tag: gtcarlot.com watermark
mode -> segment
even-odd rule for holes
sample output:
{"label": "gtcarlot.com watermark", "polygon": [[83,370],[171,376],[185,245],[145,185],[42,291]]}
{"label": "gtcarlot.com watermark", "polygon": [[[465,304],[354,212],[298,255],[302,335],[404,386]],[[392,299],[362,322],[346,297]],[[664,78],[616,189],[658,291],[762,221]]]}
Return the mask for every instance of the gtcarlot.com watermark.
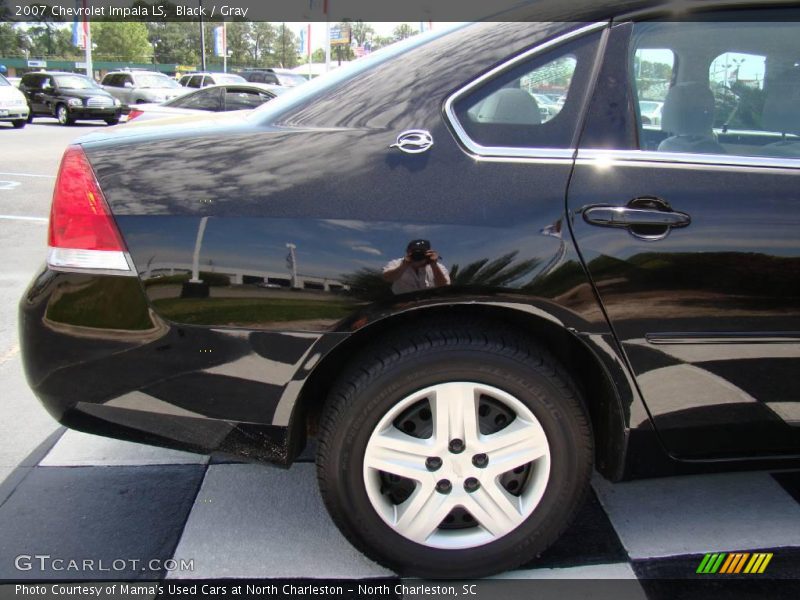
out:
{"label": "gtcarlot.com watermark", "polygon": [[120,572],[172,571],[185,572],[194,572],[194,559],[140,559],[130,558],[120,559],[66,558],[52,556],[48,554],[22,554],[15,557],[14,566],[18,571],[27,572],[61,572],[84,573],[88,574],[103,572],[109,573]]}

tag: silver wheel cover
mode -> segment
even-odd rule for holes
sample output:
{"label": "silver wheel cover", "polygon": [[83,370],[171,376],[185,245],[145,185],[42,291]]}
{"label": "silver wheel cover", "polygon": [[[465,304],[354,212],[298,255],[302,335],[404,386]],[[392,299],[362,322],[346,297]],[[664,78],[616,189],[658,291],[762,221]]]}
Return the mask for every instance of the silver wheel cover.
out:
{"label": "silver wheel cover", "polygon": [[[395,405],[379,422],[368,441],[363,462],[363,477],[369,501],[385,523],[400,535],[425,546],[444,549],[463,549],[487,544],[507,535],[529,517],[541,500],[549,480],[550,466],[550,449],[544,430],[532,412],[518,399],[495,387],[473,382],[449,382],[428,387],[408,396]],[[429,438],[414,437],[396,427],[394,422],[406,409],[426,399],[430,404],[433,433]],[[503,429],[489,435],[480,433],[478,407],[482,394],[512,410],[515,416]],[[394,505],[382,492],[381,472],[415,481],[414,490],[405,501]],[[524,465],[529,465],[529,473],[521,494],[513,495],[500,484],[501,475]],[[466,511],[475,519],[476,526],[459,529],[440,528],[440,524],[457,506]],[[462,440],[466,448],[458,454],[448,450],[453,439]],[[432,471],[425,465],[429,457],[440,457],[442,466]],[[489,457],[486,467],[477,467],[472,460],[478,453]],[[446,479],[452,486],[449,492],[443,493],[436,485]],[[465,486],[471,478],[477,479],[479,486],[469,492]]]}

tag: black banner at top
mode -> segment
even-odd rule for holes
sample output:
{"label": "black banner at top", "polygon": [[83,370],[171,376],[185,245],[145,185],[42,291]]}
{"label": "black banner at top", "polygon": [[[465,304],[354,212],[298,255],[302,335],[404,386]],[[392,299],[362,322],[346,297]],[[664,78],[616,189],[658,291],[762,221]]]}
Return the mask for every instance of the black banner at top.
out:
{"label": "black banner at top", "polygon": [[[283,22],[337,22],[346,20],[372,22],[453,22],[482,20],[501,21],[594,21],[627,12],[657,5],[669,10],[669,5],[678,3],[662,0],[369,0],[0,0],[0,20],[20,22],[43,21],[105,20],[122,21],[134,20],[147,22],[197,20],[215,21],[232,20]],[[703,0],[682,0],[680,5],[684,11],[687,4],[702,4]]]}

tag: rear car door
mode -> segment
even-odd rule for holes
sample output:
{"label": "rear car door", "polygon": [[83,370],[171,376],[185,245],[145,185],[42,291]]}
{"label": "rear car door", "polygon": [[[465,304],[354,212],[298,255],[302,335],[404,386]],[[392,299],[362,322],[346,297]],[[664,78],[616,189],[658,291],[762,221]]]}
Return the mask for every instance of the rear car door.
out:
{"label": "rear car door", "polygon": [[[779,10],[766,13],[720,13],[712,20],[631,23],[614,26],[587,120],[568,194],[576,243],[631,367],[658,433],[672,455],[691,459],[791,454],[800,452],[800,393],[796,384],[800,361],[800,72],[796,42],[800,33],[795,15]],[[660,125],[642,123],[639,102],[663,102]]]}

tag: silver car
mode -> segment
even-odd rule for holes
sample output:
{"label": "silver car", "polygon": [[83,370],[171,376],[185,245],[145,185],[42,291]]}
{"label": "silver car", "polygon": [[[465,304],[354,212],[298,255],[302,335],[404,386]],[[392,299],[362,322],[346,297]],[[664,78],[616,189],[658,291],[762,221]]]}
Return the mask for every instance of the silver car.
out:
{"label": "silver car", "polygon": [[101,83],[103,88],[117,98],[126,106],[145,103],[161,103],[183,94],[187,91],[173,79],[159,72],[139,70],[131,70],[129,71],[117,71],[106,74]]}

